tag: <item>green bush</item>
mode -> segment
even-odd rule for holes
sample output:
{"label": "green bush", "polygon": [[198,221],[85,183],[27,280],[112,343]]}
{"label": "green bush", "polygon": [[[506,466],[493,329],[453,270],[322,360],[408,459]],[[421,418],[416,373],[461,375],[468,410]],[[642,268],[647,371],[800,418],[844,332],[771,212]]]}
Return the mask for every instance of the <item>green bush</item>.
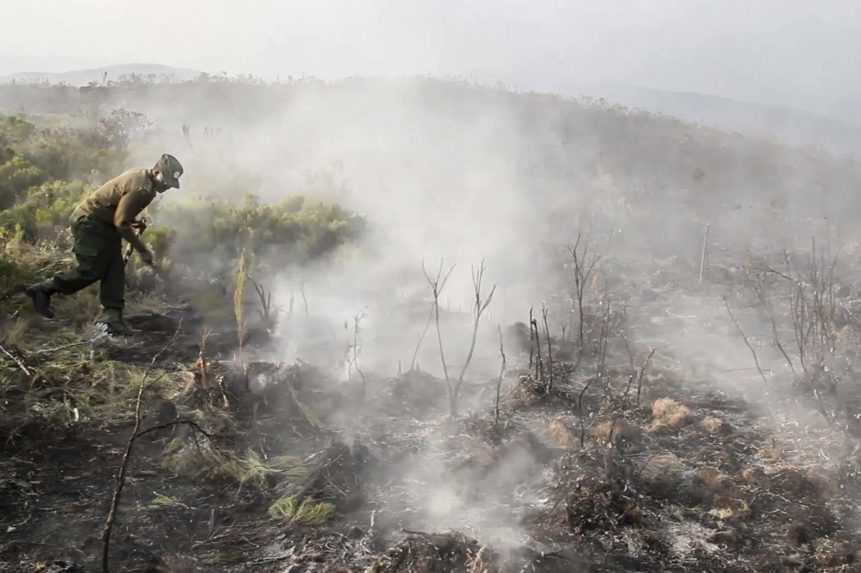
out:
{"label": "green bush", "polygon": [[173,258],[191,262],[201,254],[216,255],[212,260],[221,261],[225,269],[230,268],[245,248],[257,257],[300,265],[329,254],[342,245],[358,238],[365,227],[364,219],[336,205],[320,202],[309,202],[301,195],[292,196],[274,205],[262,204],[256,196],[248,195],[240,208],[223,201],[188,200],[180,203],[169,203],[155,215],[160,224],[176,230]]}
{"label": "green bush", "polygon": [[0,147],[5,148],[23,143],[30,139],[36,131],[36,126],[19,116],[4,116],[0,115]]}
{"label": "green bush", "polygon": [[70,129],[64,128],[40,129],[21,117],[0,115],[0,160],[5,163],[17,156],[38,169],[42,178],[35,184],[54,179],[66,179],[89,178],[93,172],[103,176],[120,170],[127,153],[127,133],[130,128],[119,121],[112,121],[91,129]]}
{"label": "green bush", "polygon": [[[334,204],[308,201],[303,195],[293,195],[276,204],[265,204],[249,193],[238,207],[226,201],[172,198],[160,210],[150,209],[159,226],[148,229],[145,239],[151,246],[159,263],[168,266],[174,261],[184,262],[212,273],[229,272],[244,249],[261,261],[301,265],[332,253],[340,246],[357,238],[364,228],[364,219]],[[92,186],[88,181],[105,179],[120,172],[129,138],[148,129],[148,121],[140,114],[121,110],[112,114],[95,129],[41,129],[21,117],[0,115],[0,240],[36,244],[42,241],[54,242],[66,232],[72,210]]]}
{"label": "green bush", "polygon": [[78,181],[55,180],[29,189],[22,198],[12,207],[0,212],[0,237],[16,236],[26,242],[35,242],[39,239],[55,239],[68,227],[70,214],[90,186]]}
{"label": "green bush", "polygon": [[31,187],[45,181],[44,173],[22,156],[12,153],[11,157],[0,165],[0,209],[8,209]]}
{"label": "green bush", "polygon": [[327,502],[314,502],[306,498],[299,502],[296,496],[287,496],[277,499],[269,508],[268,513],[272,518],[295,524],[317,526],[323,525],[334,516],[336,509],[335,505]]}

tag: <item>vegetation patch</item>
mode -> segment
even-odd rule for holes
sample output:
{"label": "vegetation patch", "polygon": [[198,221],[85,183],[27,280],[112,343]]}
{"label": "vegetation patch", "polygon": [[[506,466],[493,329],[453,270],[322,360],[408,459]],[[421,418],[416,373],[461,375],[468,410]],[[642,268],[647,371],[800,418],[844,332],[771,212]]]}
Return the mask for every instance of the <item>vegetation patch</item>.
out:
{"label": "vegetation patch", "polygon": [[686,406],[674,400],[667,398],[663,398],[655,401],[652,405],[652,410],[653,420],[648,430],[655,432],[668,429],[677,429],[689,423],[690,422],[691,412]]}
{"label": "vegetation patch", "polygon": [[288,496],[277,499],[269,508],[268,513],[272,518],[286,521],[293,524],[317,526],[325,524],[334,516],[336,507],[332,504],[327,502],[314,502],[307,498],[299,502],[296,496]]}
{"label": "vegetation patch", "polygon": [[194,478],[202,478],[227,481],[259,490],[266,489],[274,482],[285,480],[296,482],[304,480],[310,475],[310,471],[303,463],[301,459],[291,456],[280,456],[266,461],[257,452],[250,450],[243,455],[237,455],[229,451],[218,449],[208,444],[190,444],[184,439],[174,439],[167,447],[162,465],[166,468],[178,475]]}

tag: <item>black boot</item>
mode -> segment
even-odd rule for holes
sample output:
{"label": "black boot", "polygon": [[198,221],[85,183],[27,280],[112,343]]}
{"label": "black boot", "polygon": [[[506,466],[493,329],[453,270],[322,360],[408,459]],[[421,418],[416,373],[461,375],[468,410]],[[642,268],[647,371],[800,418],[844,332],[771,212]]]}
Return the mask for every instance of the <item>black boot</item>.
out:
{"label": "black boot", "polygon": [[110,336],[129,336],[135,333],[125,322],[122,314],[122,310],[116,309],[103,309],[102,315],[95,323],[105,329]]}
{"label": "black boot", "polygon": [[25,289],[25,293],[31,298],[33,305],[35,311],[46,318],[54,318],[55,315],[50,306],[50,298],[56,291],[49,283],[39,283]]}

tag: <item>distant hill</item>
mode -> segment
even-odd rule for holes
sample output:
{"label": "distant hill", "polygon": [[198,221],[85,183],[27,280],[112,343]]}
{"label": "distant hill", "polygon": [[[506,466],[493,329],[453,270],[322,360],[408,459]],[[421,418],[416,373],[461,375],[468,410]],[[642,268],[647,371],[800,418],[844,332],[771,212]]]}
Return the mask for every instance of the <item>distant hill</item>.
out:
{"label": "distant hill", "polygon": [[655,113],[672,116],[686,121],[720,129],[773,140],[792,145],[820,147],[839,154],[857,154],[861,146],[861,126],[854,122],[854,116],[848,112],[855,107],[848,100],[845,104],[846,113],[844,120],[803,110],[735,100],[718,96],[689,92],[677,92],[622,85],[603,85],[581,88],[576,91],[585,95],[600,96],[611,102]]}
{"label": "distant hill", "polygon": [[[719,96],[698,93],[669,91],[619,84],[584,85],[563,81],[550,89],[559,93],[605,99],[609,103],[673,117],[689,122],[796,146],[820,147],[833,153],[857,155],[861,145],[861,126],[855,118],[854,111],[861,100],[861,96],[841,100],[830,107],[829,114],[735,100]],[[198,78],[202,73],[197,70],[150,63],[133,63],[56,73],[24,72],[0,77],[0,84],[62,84],[74,87],[115,82],[135,76],[148,81],[182,82]]]}
{"label": "distant hill", "polygon": [[[62,115],[94,126],[120,108],[144,114],[153,127],[135,143],[129,165],[143,165],[158,153],[173,149],[184,161],[194,187],[209,196],[235,200],[247,191],[275,201],[296,190],[342,204],[357,212],[373,214],[378,229],[419,229],[398,235],[398,244],[420,261],[441,240],[449,241],[453,250],[469,244],[473,258],[504,251],[512,274],[521,270],[514,257],[531,258],[524,244],[564,244],[580,229],[590,229],[615,243],[618,234],[650,256],[681,256],[696,266],[705,224],[715,241],[754,250],[807,248],[811,236],[831,237],[836,244],[861,240],[857,222],[861,214],[861,161],[836,157],[822,149],[778,144],[778,137],[750,137],[705,125],[710,118],[739,126],[746,117],[753,132],[757,115],[720,98],[657,99],[657,103],[675,102],[677,115],[696,114],[696,123],[607,103],[540,93],[525,93],[449,80],[358,78],[330,81],[303,78],[273,83],[202,77],[198,81],[152,83],[126,82],[86,89],[55,85],[0,85],[0,112],[45,116],[56,122]],[[842,127],[825,121],[808,127],[829,143],[828,129],[838,132]],[[804,114],[788,119],[790,126],[803,126]],[[518,229],[532,229],[527,241]]]}
{"label": "distant hill", "polygon": [[127,64],[55,73],[31,72],[23,72],[0,77],[0,83],[47,84],[64,84],[72,86],[83,86],[92,83],[100,83],[127,79],[132,76],[137,76],[144,79],[178,81],[190,80],[200,76],[201,72],[195,70],[158,64],[138,63]]}

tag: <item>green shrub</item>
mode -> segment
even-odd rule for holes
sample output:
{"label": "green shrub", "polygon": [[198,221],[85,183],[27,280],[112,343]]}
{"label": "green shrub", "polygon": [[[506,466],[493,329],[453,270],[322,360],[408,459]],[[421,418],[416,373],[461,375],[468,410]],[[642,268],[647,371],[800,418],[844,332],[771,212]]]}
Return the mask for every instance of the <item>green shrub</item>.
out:
{"label": "green shrub", "polygon": [[79,181],[72,182],[56,180],[32,188],[12,207],[0,212],[0,233],[4,236],[17,233],[24,241],[34,242],[39,238],[54,239],[69,226],[69,216],[89,186]]}
{"label": "green shrub", "polygon": [[36,126],[19,116],[6,116],[0,115],[0,147],[4,148],[23,143],[30,139],[36,131]]}
{"label": "green shrub", "polygon": [[45,177],[42,171],[22,156],[14,154],[0,165],[0,209],[8,209],[31,187],[45,181]]}
{"label": "green shrub", "polygon": [[202,253],[207,253],[210,260],[220,263],[225,271],[231,268],[244,248],[260,259],[275,258],[281,262],[301,265],[334,252],[338,247],[359,237],[366,226],[364,219],[336,205],[322,202],[308,202],[302,195],[295,195],[273,205],[262,204],[256,196],[248,195],[240,208],[223,201],[189,199],[182,202],[169,203],[160,209],[156,216],[160,224],[176,229],[173,258],[184,261],[192,261]]}
{"label": "green shrub", "polygon": [[336,509],[333,504],[326,502],[314,502],[306,498],[299,502],[296,496],[286,496],[278,499],[270,506],[268,512],[271,517],[275,519],[285,520],[290,523],[305,525],[323,525],[333,517]]}
{"label": "green shrub", "polygon": [[[178,260],[206,270],[210,276],[226,275],[234,267],[241,252],[246,250],[262,263],[301,265],[330,254],[359,236],[364,228],[364,219],[334,204],[308,201],[303,195],[293,195],[276,204],[263,204],[258,197],[248,194],[240,205],[225,201],[175,197],[159,210],[150,209],[160,226],[148,229],[145,241],[150,244],[160,265],[170,267],[171,261]],[[141,114],[119,110],[92,129],[39,128],[22,117],[0,115],[0,239],[35,244],[41,241],[54,241],[66,232],[71,212],[92,185],[86,181],[102,180],[120,172],[129,138],[148,129],[148,121]]]}
{"label": "green shrub", "polygon": [[113,115],[97,128],[88,129],[48,128],[39,129],[34,124],[19,116],[0,116],[0,163],[5,163],[17,156],[39,170],[41,178],[36,184],[53,179],[88,179],[94,172],[103,177],[120,170],[127,155],[128,134],[135,131],[128,123],[136,124],[146,120],[138,118],[139,114],[125,112],[131,119],[118,119]]}

